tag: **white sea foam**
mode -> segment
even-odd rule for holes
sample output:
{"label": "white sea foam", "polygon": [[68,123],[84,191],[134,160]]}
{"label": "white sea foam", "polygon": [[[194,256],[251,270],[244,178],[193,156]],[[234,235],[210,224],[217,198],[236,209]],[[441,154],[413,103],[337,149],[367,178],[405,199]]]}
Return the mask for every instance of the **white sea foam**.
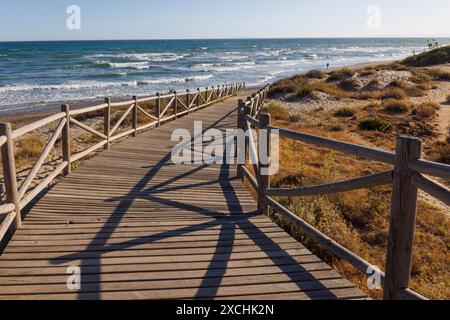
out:
{"label": "white sea foam", "polygon": [[119,63],[107,62],[111,67],[116,68],[122,69],[126,68],[133,69],[141,70],[148,69],[151,67],[151,64],[147,62],[127,62]]}

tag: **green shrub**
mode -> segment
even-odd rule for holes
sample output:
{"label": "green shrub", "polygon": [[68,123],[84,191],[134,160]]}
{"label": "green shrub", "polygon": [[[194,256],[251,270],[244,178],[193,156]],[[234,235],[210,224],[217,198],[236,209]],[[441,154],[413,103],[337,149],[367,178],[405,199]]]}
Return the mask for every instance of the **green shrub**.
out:
{"label": "green shrub", "polygon": [[406,98],[407,96],[407,95],[403,89],[399,88],[389,88],[391,89],[386,89],[383,93],[382,99],[394,99],[401,100]]}
{"label": "green shrub", "polygon": [[297,85],[294,83],[290,81],[281,81],[272,85],[269,89],[268,93],[268,97],[273,97],[277,95],[283,94],[294,93],[297,89]]}
{"label": "green shrub", "polygon": [[420,67],[441,64],[450,63],[450,46],[446,46],[439,48],[425,52],[415,56],[410,57],[402,61],[402,64],[410,66]]}
{"label": "green shrub", "polygon": [[288,121],[292,123],[299,122],[301,120],[300,115],[290,115],[288,119]]}
{"label": "green shrub", "polygon": [[410,110],[411,106],[409,102],[392,99],[388,99],[382,103],[383,110],[387,112],[387,113],[396,114],[404,113]]}
{"label": "green shrub", "polygon": [[317,69],[309,71],[306,75],[308,78],[319,79],[323,79],[325,77],[325,73],[319,70],[315,70]]}
{"label": "green shrub", "polygon": [[334,116],[339,117],[353,117],[355,115],[354,111],[349,108],[345,108],[345,107],[340,109],[335,112],[334,111]]}
{"label": "green shrub", "polygon": [[288,99],[290,101],[296,101],[300,99],[307,98],[312,98],[312,99],[316,98],[315,91],[312,87],[308,86],[303,86],[297,90],[295,94],[291,95]]}
{"label": "green shrub", "polygon": [[347,79],[343,80],[339,83],[339,87],[343,90],[348,91],[359,91],[357,90],[361,89],[361,84],[356,80],[352,78]]}
{"label": "green shrub", "polygon": [[417,83],[429,83],[432,79],[432,77],[425,73],[421,71],[417,71],[413,73],[413,75],[408,79],[412,82]]}
{"label": "green shrub", "polygon": [[360,76],[370,76],[376,74],[377,71],[375,69],[371,68],[367,68],[363,69],[360,73]]}
{"label": "green shrub", "polygon": [[450,81],[450,73],[439,69],[428,69],[430,70],[426,70],[427,75],[431,78],[435,80],[448,81]]}
{"label": "green shrub", "polygon": [[356,72],[348,68],[343,68],[331,72],[328,79],[330,81],[338,81],[345,80],[345,79],[353,77],[355,73]]}
{"label": "green shrub", "polygon": [[287,120],[289,117],[289,113],[287,109],[277,103],[271,102],[264,107],[264,112],[266,112],[270,114],[275,120]]}
{"label": "green shrub", "polygon": [[369,117],[362,119],[359,123],[359,127],[361,130],[370,131],[374,131],[387,132],[391,130],[392,130],[392,125],[389,121],[381,119],[377,117]]}
{"label": "green shrub", "polygon": [[416,107],[414,109],[412,113],[413,115],[417,115],[421,117],[433,117],[438,113],[436,112],[440,109],[440,105],[436,103],[432,102],[425,102],[423,103],[422,103]]}

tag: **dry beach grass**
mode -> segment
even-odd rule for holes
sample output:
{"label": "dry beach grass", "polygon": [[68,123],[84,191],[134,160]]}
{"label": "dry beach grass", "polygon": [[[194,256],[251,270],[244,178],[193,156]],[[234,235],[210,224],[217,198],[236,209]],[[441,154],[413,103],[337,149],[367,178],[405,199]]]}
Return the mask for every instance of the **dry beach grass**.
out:
{"label": "dry beach grass", "polygon": [[[393,64],[337,70],[327,74],[318,71],[281,80],[273,85],[270,92],[271,99],[265,110],[273,115],[275,125],[294,130],[354,143],[394,150],[396,137],[400,133],[420,137],[424,142],[425,158],[450,164],[450,117],[448,99],[450,70],[447,65],[424,68],[411,67],[398,63]],[[380,268],[384,269],[390,208],[391,187],[385,186],[328,196],[280,199],[283,204],[324,233]],[[449,208],[421,192],[418,208],[417,230],[415,240],[411,288],[428,297],[434,299],[450,299],[450,257],[449,253],[450,232]],[[288,188],[335,182],[386,170],[388,166],[289,140],[281,139],[281,171],[272,181],[272,186]],[[365,284],[366,278],[349,265],[322,249],[280,218],[280,223],[293,235],[350,279],[373,298],[382,298],[382,291],[369,291]],[[441,181],[449,186],[450,181]]]}

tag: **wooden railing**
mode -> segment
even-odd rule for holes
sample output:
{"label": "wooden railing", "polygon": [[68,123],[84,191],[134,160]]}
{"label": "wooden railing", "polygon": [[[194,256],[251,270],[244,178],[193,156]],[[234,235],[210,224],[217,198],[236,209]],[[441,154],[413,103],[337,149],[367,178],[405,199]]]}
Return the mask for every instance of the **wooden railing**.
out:
{"label": "wooden railing", "polygon": [[[244,130],[265,129],[269,133],[259,136],[269,140],[264,145],[270,146],[271,134],[277,134],[281,137],[289,138],[308,144],[326,148],[392,165],[393,170],[337,183],[291,189],[275,189],[270,187],[270,176],[261,174],[261,169],[268,165],[259,160],[258,155],[269,153],[267,157],[272,158],[269,150],[261,150],[263,144],[257,142],[254,134],[247,134],[245,152],[246,164],[238,166],[238,175],[252,186],[258,197],[258,207],[261,213],[269,215],[271,210],[279,214],[320,245],[367,275],[370,270],[377,270],[374,266],[327,236],[276,201],[272,197],[298,197],[329,194],[389,184],[393,185],[386,265],[385,273],[379,271],[384,291],[384,299],[426,299],[409,288],[412,263],[413,241],[415,231],[418,188],[422,190],[446,204],[450,207],[450,189],[423,175],[425,174],[450,180],[450,165],[421,160],[422,144],[421,139],[405,136],[399,136],[395,153],[339,141],[271,126],[271,116],[262,112],[267,92],[269,87],[264,87],[246,101],[239,100],[238,109],[238,127]],[[252,161],[254,174],[247,168],[249,156]]]}
{"label": "wooden railing", "polygon": [[[107,97],[104,104],[81,109],[70,110],[68,105],[62,105],[61,112],[12,131],[10,123],[0,123],[0,142],[6,199],[5,204],[0,205],[0,215],[7,215],[0,223],[0,242],[8,231],[13,232],[22,225],[21,211],[61,174],[67,175],[71,173],[72,164],[102,148],[108,149],[112,142],[130,135],[136,136],[138,132],[150,128],[160,126],[164,123],[203,108],[223,99],[239,93],[245,89],[245,83],[237,83],[202,89],[198,89],[194,92],[187,90],[182,93],[175,92],[163,95],[158,93],[156,95],[144,98],[133,97],[133,99],[125,102],[112,103]],[[34,164],[23,182],[19,185],[16,175],[15,155],[14,144],[30,132],[55,124],[57,124],[40,156]],[[86,149],[76,153],[72,153],[71,142],[71,124],[101,139],[101,141]],[[60,163],[41,181],[34,188],[30,188],[39,171],[54,148],[60,137],[62,142],[62,155]],[[88,115],[103,116],[103,133],[83,123],[75,118]],[[131,115],[131,127],[119,132],[120,127],[124,126],[125,120]],[[120,117],[114,124],[111,115],[113,111],[119,112]],[[140,112],[148,121],[142,124],[138,123],[138,116]],[[151,109],[142,107],[151,104]]]}

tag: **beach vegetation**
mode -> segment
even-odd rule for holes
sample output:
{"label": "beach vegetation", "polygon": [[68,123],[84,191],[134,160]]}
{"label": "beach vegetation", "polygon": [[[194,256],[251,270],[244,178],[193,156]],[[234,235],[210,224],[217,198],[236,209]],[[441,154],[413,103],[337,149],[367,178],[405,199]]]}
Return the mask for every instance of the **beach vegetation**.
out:
{"label": "beach vegetation", "polygon": [[409,111],[412,105],[408,102],[403,100],[389,99],[384,101],[383,101],[381,105],[383,109],[386,113],[393,114],[398,114],[405,113]]}
{"label": "beach vegetation", "polygon": [[288,110],[286,108],[279,104],[274,102],[269,102],[264,108],[264,112],[268,113],[271,115],[273,119],[278,120],[288,120],[290,115],[289,114]]}
{"label": "beach vegetation", "polygon": [[385,90],[384,91],[382,97],[384,99],[394,99],[401,100],[406,98],[407,96],[406,92],[403,89],[399,88],[389,88]]}
{"label": "beach vegetation", "polygon": [[433,102],[423,102],[417,106],[413,109],[412,114],[415,115],[426,118],[428,118],[436,116],[437,112],[440,108],[440,104]]}
{"label": "beach vegetation", "polygon": [[388,132],[392,130],[392,125],[389,121],[378,118],[380,117],[368,117],[361,120],[360,119],[359,125],[359,129],[367,131],[369,131]]}
{"label": "beach vegetation", "polygon": [[345,91],[354,91],[352,92],[359,91],[361,88],[361,83],[355,79],[353,78],[349,78],[339,82],[339,88],[340,88]]}
{"label": "beach vegetation", "polygon": [[402,61],[403,66],[404,65],[418,67],[430,66],[435,65],[441,64],[450,63],[450,45],[441,47],[413,56],[407,58]]}
{"label": "beach vegetation", "polygon": [[316,69],[314,70],[309,71],[306,75],[308,78],[317,79],[323,79],[326,75],[325,73],[319,70]]}
{"label": "beach vegetation", "polygon": [[346,118],[355,116],[355,112],[352,109],[345,107],[334,112],[334,116],[337,117],[342,117]]}
{"label": "beach vegetation", "polygon": [[341,81],[352,77],[355,75],[355,71],[349,68],[340,68],[342,69],[335,70],[331,72],[330,72],[329,76],[327,80],[330,81]]}

